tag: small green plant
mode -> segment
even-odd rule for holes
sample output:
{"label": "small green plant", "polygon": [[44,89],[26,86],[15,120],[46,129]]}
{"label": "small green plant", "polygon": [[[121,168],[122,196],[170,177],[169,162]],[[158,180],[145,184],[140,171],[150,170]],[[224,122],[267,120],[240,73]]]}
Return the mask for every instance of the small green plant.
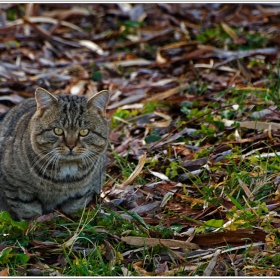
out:
{"label": "small green plant", "polygon": [[217,230],[218,229],[223,230],[224,220],[220,219],[212,219],[207,221],[204,224],[199,227],[198,227],[195,229],[196,233],[205,233],[213,231],[214,228],[216,232]]}
{"label": "small green plant", "polygon": [[[267,88],[265,89],[263,98],[269,101],[271,101],[270,100],[274,102],[274,104],[279,104],[280,92],[280,82],[278,76],[279,78],[280,73],[280,69],[279,60],[277,60],[277,62],[276,67],[272,67],[272,65],[269,65],[270,69],[270,72],[269,77],[267,83]],[[275,70],[272,69],[274,68]]]}
{"label": "small green plant", "polygon": [[172,179],[176,177],[177,175],[178,177],[178,170],[179,166],[178,162],[172,161],[166,169],[165,175],[171,178]]}
{"label": "small green plant", "polygon": [[165,106],[164,103],[160,103],[156,101],[148,101],[150,102],[145,102],[143,108],[142,107],[142,112],[143,114],[147,114],[152,113],[160,108]]}
{"label": "small green plant", "polygon": [[101,82],[102,80],[102,72],[98,71],[96,71],[92,73],[92,80],[94,81]]}
{"label": "small green plant", "polygon": [[11,247],[5,247],[0,253],[0,266],[5,265],[13,263],[20,265],[27,263],[30,258],[30,257],[23,253],[20,253],[19,250],[13,250],[13,248]]}
{"label": "small green plant", "polygon": [[216,47],[223,47],[226,39],[231,39],[231,37],[224,31],[220,25],[215,25],[215,27],[213,28],[209,28],[205,30],[200,32],[196,37],[196,40],[203,43],[209,43],[210,41],[215,44]]}
{"label": "small green plant", "polygon": [[16,238],[21,238],[24,236],[24,232],[27,230],[28,226],[28,222],[24,221],[15,221],[13,220],[8,212],[1,212],[0,215],[0,239],[1,241],[5,240],[10,241],[18,239]]}
{"label": "small green plant", "polygon": [[5,43],[6,48],[8,49],[12,48],[16,48],[20,47],[20,43],[17,41],[9,41]]}
{"label": "small green plant", "polygon": [[128,110],[120,108],[117,108],[117,109],[112,117],[111,122],[111,129],[115,128],[122,123],[124,123],[120,120],[126,120],[134,116],[136,116],[140,113],[139,112],[138,110]]}
{"label": "small green plant", "polygon": [[257,31],[251,31],[249,32],[244,32],[244,34],[247,40],[247,42],[246,46],[239,47],[239,49],[253,49],[260,48],[264,47],[267,43],[267,40],[268,42],[270,36],[263,36],[263,34],[261,32]]}
{"label": "small green plant", "polygon": [[140,27],[144,25],[144,22],[137,21],[131,20],[127,20],[123,22],[119,22],[119,25],[121,29],[121,34],[122,36],[126,36],[130,34],[135,34],[135,30]]}
{"label": "small green plant", "polygon": [[145,142],[148,144],[155,142],[156,142],[161,139],[161,136],[157,134],[155,130],[153,130],[150,134],[145,137]]}

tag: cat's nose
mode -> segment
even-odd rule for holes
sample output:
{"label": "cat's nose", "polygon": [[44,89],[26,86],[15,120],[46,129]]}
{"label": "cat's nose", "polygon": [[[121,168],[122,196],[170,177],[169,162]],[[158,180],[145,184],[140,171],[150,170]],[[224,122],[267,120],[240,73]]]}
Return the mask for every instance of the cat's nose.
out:
{"label": "cat's nose", "polygon": [[76,144],[68,144],[67,146],[71,152],[74,148],[76,146],[74,145]]}
{"label": "cat's nose", "polygon": [[69,149],[71,151],[73,150],[77,143],[77,139],[76,139],[70,135],[66,135],[65,144]]}

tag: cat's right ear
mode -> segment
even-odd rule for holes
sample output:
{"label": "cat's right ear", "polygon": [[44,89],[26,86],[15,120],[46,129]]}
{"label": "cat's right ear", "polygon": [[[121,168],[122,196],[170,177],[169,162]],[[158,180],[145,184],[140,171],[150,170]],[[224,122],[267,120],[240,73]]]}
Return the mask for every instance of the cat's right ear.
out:
{"label": "cat's right ear", "polygon": [[37,105],[37,115],[41,117],[46,109],[48,109],[53,103],[57,103],[58,99],[53,95],[51,93],[44,89],[39,87],[39,88],[36,89],[35,93],[35,97]]}
{"label": "cat's right ear", "polygon": [[109,91],[105,90],[102,90],[90,98],[89,98],[87,102],[89,107],[93,106],[98,108],[103,116],[105,115],[105,111],[107,104],[109,101],[110,95]]}

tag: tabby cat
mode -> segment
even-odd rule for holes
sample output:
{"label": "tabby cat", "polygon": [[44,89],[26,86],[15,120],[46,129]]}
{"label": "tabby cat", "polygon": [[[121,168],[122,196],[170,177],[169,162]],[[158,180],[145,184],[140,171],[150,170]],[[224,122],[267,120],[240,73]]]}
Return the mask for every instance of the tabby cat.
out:
{"label": "tabby cat", "polygon": [[72,215],[78,210],[85,207],[90,201],[93,195],[100,193],[103,181],[104,171],[108,141],[108,122],[105,116],[105,111],[109,98],[109,91],[101,91],[89,99],[83,96],[61,95],[54,95],[41,88],[37,88],[34,98],[28,99],[13,108],[5,117],[0,127],[0,211],[8,211],[15,220],[28,220],[38,215],[46,214],[58,209],[67,214]]}

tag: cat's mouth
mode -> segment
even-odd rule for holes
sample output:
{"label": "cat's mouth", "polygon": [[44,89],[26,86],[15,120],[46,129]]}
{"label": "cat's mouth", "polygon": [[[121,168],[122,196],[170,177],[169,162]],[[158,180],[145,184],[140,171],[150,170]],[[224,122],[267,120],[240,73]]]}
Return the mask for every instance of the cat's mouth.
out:
{"label": "cat's mouth", "polygon": [[85,150],[81,149],[75,149],[69,150],[63,149],[57,149],[56,152],[59,156],[59,161],[66,162],[73,162],[80,163],[85,161],[90,162],[95,160],[95,155]]}
{"label": "cat's mouth", "polygon": [[69,162],[70,161],[77,161],[81,159],[81,155],[73,151],[69,151],[65,153],[60,153],[60,160],[63,161]]}
{"label": "cat's mouth", "polygon": [[78,152],[74,150],[76,149],[63,149],[60,148],[56,149],[56,152],[61,158],[66,159],[70,159],[79,157],[79,154],[81,153],[76,153]]}

